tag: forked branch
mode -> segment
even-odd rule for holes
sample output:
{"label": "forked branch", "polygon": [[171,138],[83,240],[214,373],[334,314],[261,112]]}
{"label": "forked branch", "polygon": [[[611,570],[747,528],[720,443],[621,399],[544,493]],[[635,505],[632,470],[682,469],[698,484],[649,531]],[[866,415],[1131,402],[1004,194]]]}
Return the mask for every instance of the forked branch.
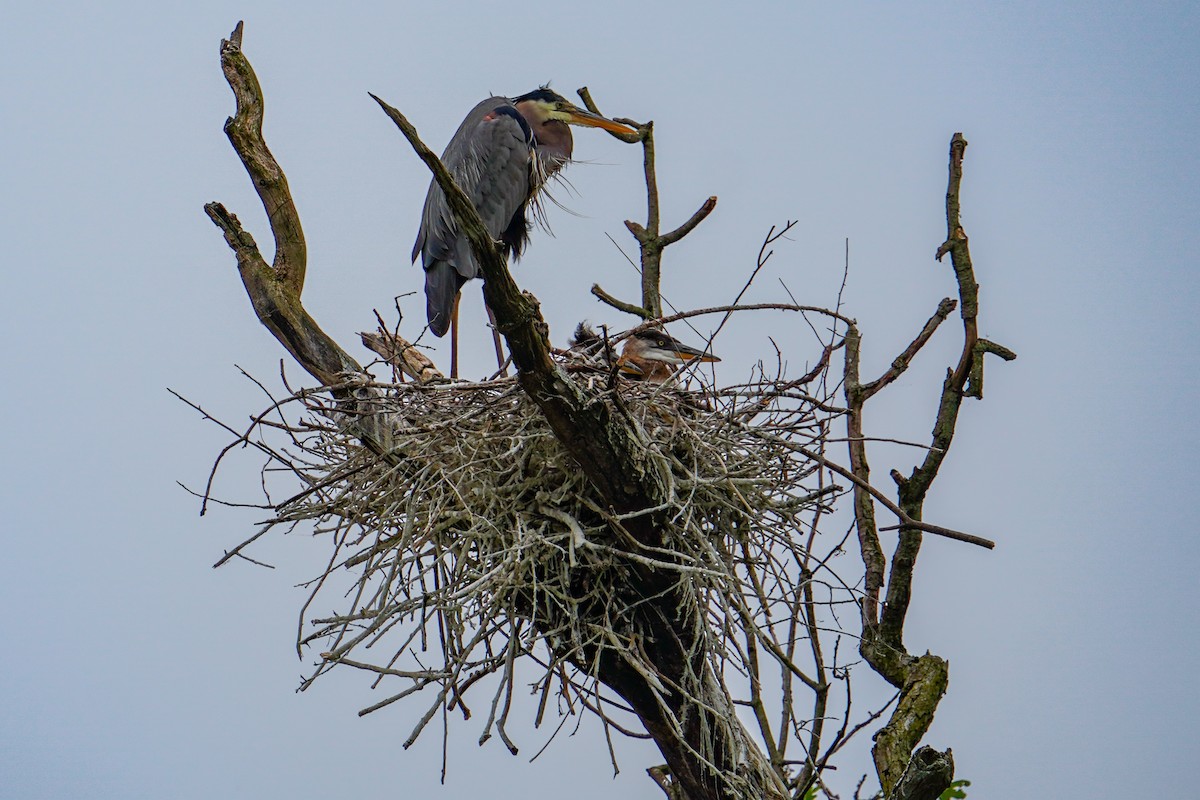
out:
{"label": "forked branch", "polygon": [[[236,114],[225,122],[225,132],[247,171],[269,219],[275,243],[275,263],[268,266],[252,236],[243,229],[237,217],[215,202],[205,205],[205,211],[222,233],[235,255],[239,273],[257,316],[304,369],[325,386],[345,385],[347,374],[363,373],[362,367],[316,324],[300,302],[306,268],[306,246],[300,221],[283,171],[268,148],[262,134],[264,100],[262,90],[253,69],[241,51],[243,25],[239,21],[229,39],[221,41],[220,54],[222,69],[236,99]],[[370,399],[347,387],[335,392],[368,448],[393,459],[388,429],[374,415],[358,413],[357,402]]]}
{"label": "forked branch", "polygon": [[[619,300],[601,288],[599,284],[592,285],[592,294],[613,308],[651,320],[663,315],[660,289],[662,254],[666,247],[677,242],[693,230],[715,209],[718,199],[714,196],[708,197],[690,218],[673,230],[664,234],[660,234],[660,212],[655,163],[655,152],[652,121],[641,123],[626,119],[617,120],[637,128],[637,136],[615,133],[611,135],[628,143],[641,142],[643,146],[643,163],[647,197],[647,220],[644,226],[628,219],[624,224],[639,243],[642,292],[641,306]],[[594,113],[600,113],[586,86],[577,91],[587,108]]]}
{"label": "forked branch", "polygon": [[[957,132],[950,143],[948,187],[946,197],[947,238],[937,251],[937,260],[950,253],[959,295],[958,301],[945,299],[914,340],[879,378],[864,385],[860,379],[861,334],[853,324],[847,329],[844,383],[851,468],[855,476],[855,519],[865,572],[864,594],[860,602],[862,633],[860,652],[880,675],[900,690],[899,702],[888,723],[877,735],[873,753],[884,796],[898,800],[933,800],[945,789],[953,778],[953,763],[948,750],[944,754],[927,747],[921,750],[921,764],[914,768],[914,751],[927,731],[948,681],[947,662],[931,653],[917,658],[906,651],[902,635],[911,596],[914,568],[924,535],[914,526],[901,526],[889,569],[883,553],[870,492],[870,473],[863,430],[864,403],[900,376],[957,304],[963,323],[963,344],[957,364],[947,371],[934,424],[932,440],[924,459],[907,477],[892,472],[898,486],[898,509],[911,520],[921,520],[925,497],[950,448],[963,396],[968,396],[968,379],[982,392],[982,356],[989,351],[1010,360],[1016,355],[992,342],[982,345],[978,335],[978,289],[968,247],[968,238],[960,222],[960,196],[965,139]],[[909,779],[920,771],[922,780]]]}

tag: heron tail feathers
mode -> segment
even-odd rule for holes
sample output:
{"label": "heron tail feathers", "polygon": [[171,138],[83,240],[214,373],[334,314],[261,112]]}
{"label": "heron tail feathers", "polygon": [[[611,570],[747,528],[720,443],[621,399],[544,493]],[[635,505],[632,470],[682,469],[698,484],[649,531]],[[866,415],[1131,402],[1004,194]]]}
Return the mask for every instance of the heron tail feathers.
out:
{"label": "heron tail feathers", "polygon": [[463,281],[453,266],[445,261],[438,261],[429,265],[425,270],[426,279],[427,317],[430,329],[436,337],[443,337],[450,327],[455,301]]}

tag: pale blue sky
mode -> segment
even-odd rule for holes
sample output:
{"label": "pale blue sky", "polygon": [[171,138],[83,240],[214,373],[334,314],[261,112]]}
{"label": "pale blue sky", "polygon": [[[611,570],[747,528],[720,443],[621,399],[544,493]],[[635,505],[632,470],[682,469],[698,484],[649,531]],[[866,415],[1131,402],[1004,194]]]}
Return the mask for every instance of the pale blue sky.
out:
{"label": "pale blue sky", "polygon": [[[1197,537],[1191,506],[1197,474],[1197,258],[1200,223],[1199,14],[1192,3],[615,3],[580,5],[523,2],[497,20],[497,4],[212,3],[42,3],[2,11],[0,209],[6,289],[0,295],[0,321],[8,347],[1,499],[5,519],[0,581],[5,646],[0,653],[0,798],[467,797],[660,797],[642,771],[654,754],[629,744],[616,784],[593,724],[528,765],[544,734],[522,728],[522,756],[512,759],[497,741],[476,748],[477,723],[456,726],[448,785],[439,789],[436,735],[403,752],[415,705],[358,719],[354,712],[376,699],[359,675],[333,676],[301,696],[292,642],[300,590],[323,548],[301,537],[268,543],[264,555],[280,569],[208,566],[250,531],[255,514],[218,510],[205,517],[173,481],[200,484],[225,437],[165,392],[169,385],[233,423],[260,409],[262,398],[233,365],[272,381],[284,352],[253,317],[222,238],[201,211],[204,201],[222,200],[264,244],[269,236],[257,201],[220,128],[233,103],[216,61],[219,40],[245,18],[245,47],[267,91],[267,138],[290,178],[310,243],[306,306],[346,346],[397,293],[420,291],[420,272],[406,263],[428,175],[366,93],[371,90],[403,110],[436,149],[486,93],[518,94],[550,79],[564,95],[587,83],[607,113],[655,120],[665,224],[678,223],[713,193],[721,203],[703,227],[667,255],[664,291],[683,308],[725,302],[737,291],[770,224],[800,220],[753,294],[769,300],[782,277],[804,302],[832,303],[847,236],[853,259],[846,303],[865,329],[867,372],[883,368],[954,285],[931,256],[942,237],[947,141],[958,130],[969,140],[963,212],[983,293],[982,332],[1020,353],[1018,362],[989,365],[986,402],[966,407],[953,454],[928,506],[927,518],[997,539],[994,553],[936,540],[923,549],[907,644],[951,659],[951,684],[928,741],[952,748],[974,797],[1188,796],[1195,788]],[[620,220],[643,215],[639,153],[597,133],[579,132],[569,206],[582,216],[551,213],[556,238],[538,232],[516,278],[540,297],[558,343],[580,317],[620,325],[586,293],[592,282],[632,297],[637,278],[604,236],[628,243]],[[870,421],[874,434],[923,439],[952,341],[938,339]],[[734,322],[715,346],[732,381],[776,339],[794,339],[796,361],[812,356],[793,322],[762,317]],[[218,488],[230,498],[252,498],[257,464],[248,459],[222,473]],[[481,341],[465,372],[487,369],[484,329],[467,325],[463,341]],[[910,466],[910,452],[879,450],[875,472]],[[864,757],[838,773],[846,789],[870,766]]]}

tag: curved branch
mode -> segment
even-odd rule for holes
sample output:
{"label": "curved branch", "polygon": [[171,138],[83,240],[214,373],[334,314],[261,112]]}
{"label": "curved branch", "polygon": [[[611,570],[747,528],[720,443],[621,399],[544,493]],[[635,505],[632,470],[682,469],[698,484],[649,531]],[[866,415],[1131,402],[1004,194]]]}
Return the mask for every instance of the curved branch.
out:
{"label": "curved branch", "polygon": [[683,238],[702,222],[715,208],[717,204],[717,196],[710,196],[689,219],[674,230],[660,236],[659,240],[662,246],[673,244]]}
{"label": "curved branch", "polygon": [[298,215],[284,173],[270,152],[262,135],[264,101],[261,86],[250,64],[241,51],[243,23],[239,21],[230,38],[221,42],[220,55],[222,70],[235,96],[237,112],[225,122],[224,130],[247,171],[267,214],[275,241],[276,252],[273,266],[268,266],[251,235],[243,229],[237,217],[215,202],[205,205],[205,211],[224,236],[236,256],[239,272],[257,316],[304,368],[323,385],[339,384],[341,372],[362,372],[361,366],[320,329],[303,308],[300,301],[306,266],[306,249]]}
{"label": "curved branch", "polygon": [[785,303],[751,303],[716,306],[692,310],[654,318],[611,338],[613,342],[618,342],[641,331],[661,326],[684,319],[716,313],[727,314],[744,311],[767,310],[816,313],[821,314],[848,324],[853,324],[854,320],[835,311],[823,307]]}
{"label": "curved branch", "polygon": [[347,375],[363,373],[363,368],[315,323],[300,301],[306,266],[306,249],[299,220],[284,173],[270,152],[262,136],[263,100],[262,88],[248,60],[241,51],[243,24],[239,22],[228,40],[222,40],[220,51],[222,70],[234,94],[237,103],[235,115],[226,121],[224,130],[247,171],[268,215],[276,248],[274,265],[268,266],[252,236],[243,229],[237,217],[216,201],[205,205],[205,212],[221,231],[237,259],[238,271],[258,318],[306,371],[324,386],[336,387],[332,392],[365,446],[392,462],[401,457],[392,451],[390,431],[385,419],[371,409],[372,390],[347,382]]}
{"label": "curved branch", "polygon": [[298,214],[285,175],[263,139],[264,102],[261,87],[253,70],[241,51],[243,22],[239,21],[229,39],[222,41],[220,51],[222,70],[235,96],[237,112],[225,122],[224,130],[246,169],[266,211],[276,246],[273,266],[277,279],[299,298],[303,287],[306,265],[306,243]]}
{"label": "curved branch", "polygon": [[649,319],[652,315],[646,309],[636,305],[622,301],[608,293],[597,283],[592,285],[591,292],[598,299],[617,310],[637,316],[643,319]]}
{"label": "curved branch", "polygon": [[239,22],[228,40],[221,42],[220,55],[222,70],[236,99],[236,114],[225,122],[224,130],[247,171],[268,216],[275,242],[275,264],[268,266],[252,236],[243,229],[237,217],[216,201],[205,206],[206,213],[221,231],[237,259],[238,271],[258,318],[306,371],[325,386],[343,386],[334,392],[367,446],[390,459],[397,457],[391,453],[389,430],[377,415],[358,412],[359,390],[346,386],[345,374],[364,372],[361,366],[319,327],[303,307],[300,299],[306,270],[306,249],[299,218],[283,171],[270,152],[262,135],[264,98],[257,77],[241,50],[243,24]]}
{"label": "curved branch", "polygon": [[205,211],[217,227],[221,229],[230,248],[234,251],[242,281],[258,318],[305,369],[324,386],[342,383],[340,375],[347,372],[363,372],[362,367],[316,324],[300,303],[298,291],[293,289],[295,276],[303,274],[303,261],[291,264],[294,268],[287,277],[267,265],[251,235],[244,230],[236,216],[226,210],[222,204],[214,202],[205,205]]}
{"label": "curved branch", "polygon": [[950,298],[943,298],[937,309],[914,340],[892,363],[887,371],[877,379],[861,387],[861,396],[864,401],[869,398],[904,373],[917,353],[929,340],[940,325],[957,306],[957,302]]}

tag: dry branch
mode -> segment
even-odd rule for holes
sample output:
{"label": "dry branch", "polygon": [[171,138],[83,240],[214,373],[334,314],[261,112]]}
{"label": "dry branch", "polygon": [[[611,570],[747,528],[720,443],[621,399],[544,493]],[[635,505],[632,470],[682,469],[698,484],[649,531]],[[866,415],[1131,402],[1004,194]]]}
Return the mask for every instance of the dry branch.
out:
{"label": "dry branch", "polygon": [[[884,796],[898,800],[936,797],[953,780],[953,770],[949,752],[937,763],[950,769],[936,772],[937,781],[901,782],[915,749],[927,731],[949,680],[947,661],[929,653],[919,658],[907,652],[903,642],[903,630],[911,595],[914,567],[924,537],[916,526],[901,526],[888,570],[875,519],[869,467],[863,430],[864,403],[899,376],[954,308],[956,301],[946,298],[915,339],[880,378],[866,384],[860,382],[859,363],[862,336],[852,324],[847,333],[844,384],[851,469],[855,475],[855,519],[865,572],[865,592],[859,604],[862,626],[860,651],[875,671],[900,690],[900,700],[888,723],[877,734],[873,753]],[[968,380],[973,374],[981,387],[983,353],[990,352],[1015,357],[1009,350],[991,344],[981,349],[977,331],[978,291],[968,247],[968,239],[960,221],[960,196],[965,138],[957,132],[950,142],[948,190],[946,196],[947,239],[936,251],[937,260],[950,253],[959,295],[957,303],[963,323],[963,344],[957,365],[947,371],[935,419],[932,440],[921,463],[906,477],[893,472],[898,488],[898,503],[888,506],[912,520],[921,520],[925,497],[950,448]]]}
{"label": "dry branch", "polygon": [[[640,306],[617,299],[596,284],[592,288],[592,294],[613,308],[647,319],[662,317],[662,303],[660,291],[662,254],[666,247],[680,240],[698,226],[716,207],[718,197],[712,196],[706,199],[691,217],[675,229],[665,234],[660,234],[660,207],[655,165],[655,150],[653,134],[653,120],[642,124],[621,117],[617,120],[637,128],[637,135],[613,133],[615,137],[629,143],[641,141],[643,148],[643,167],[647,198],[647,220],[644,226],[627,219],[625,226],[639,243],[642,299]],[[586,86],[577,91],[587,108],[594,113],[600,113]]]}
{"label": "dry branch", "polygon": [[381,328],[374,333],[360,332],[360,338],[363,344],[378,355],[396,370],[420,382],[428,382],[446,379],[433,363],[411,343],[397,334]]}
{"label": "dry branch", "polygon": [[221,231],[236,257],[239,274],[258,318],[303,367],[324,386],[343,385],[339,392],[348,420],[366,445],[379,455],[394,459],[386,425],[373,415],[361,413],[359,401],[371,401],[358,388],[346,385],[346,375],[363,373],[362,367],[319,327],[304,308],[300,300],[306,269],[306,249],[302,228],[284,173],[270,152],[262,135],[264,95],[254,72],[241,50],[243,27],[240,21],[228,40],[222,40],[220,50],[221,67],[236,99],[236,114],[225,122],[225,132],[247,171],[268,217],[275,241],[274,265],[267,265],[252,236],[244,230],[237,218],[217,202],[207,204],[204,211]]}

